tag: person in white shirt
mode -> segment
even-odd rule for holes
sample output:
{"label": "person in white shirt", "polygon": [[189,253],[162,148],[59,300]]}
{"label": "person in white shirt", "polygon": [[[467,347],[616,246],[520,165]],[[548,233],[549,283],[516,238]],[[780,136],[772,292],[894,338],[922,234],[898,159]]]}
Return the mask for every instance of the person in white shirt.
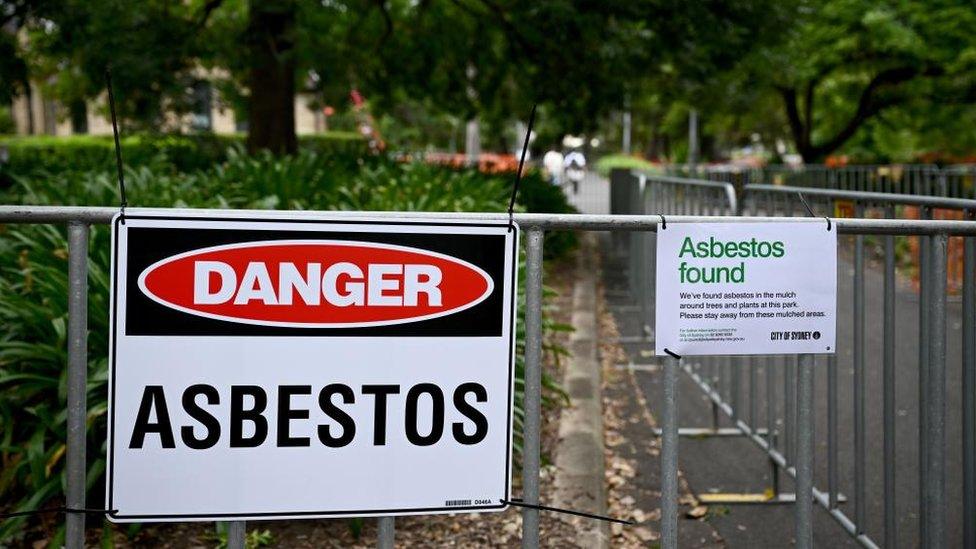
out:
{"label": "person in white shirt", "polygon": [[552,184],[558,186],[562,184],[563,170],[563,156],[559,151],[553,150],[549,150],[543,157],[543,165]]}

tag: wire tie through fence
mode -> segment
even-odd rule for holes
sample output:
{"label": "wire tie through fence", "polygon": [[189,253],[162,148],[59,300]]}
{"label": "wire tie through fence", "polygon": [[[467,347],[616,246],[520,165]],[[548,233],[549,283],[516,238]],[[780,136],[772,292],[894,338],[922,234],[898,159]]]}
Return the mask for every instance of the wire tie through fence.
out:
{"label": "wire tie through fence", "polygon": [[666,348],[663,348],[664,352],[670,356],[678,360],[682,360],[682,357],[676,353]]}
{"label": "wire tie through fence", "polygon": [[664,215],[662,214],[658,214],[661,219],[661,226],[662,230],[665,230],[666,228],[666,220]]}
{"label": "wire tie through fence", "polygon": [[125,209],[127,205],[127,198],[124,179],[123,165],[119,133],[117,119],[110,67],[106,67],[105,75],[111,116],[113,129],[115,150],[120,196],[120,221],[124,226],[125,222]]}
{"label": "wire tie through fence", "polygon": [[112,516],[116,515],[118,510],[112,510],[88,508],[72,508],[64,506],[59,507],[21,511],[4,513],[0,513],[0,520],[4,520],[12,518],[50,513],[83,514],[104,514]]}
{"label": "wire tie through fence", "polygon": [[[797,196],[811,217],[818,217],[809,204],[801,192],[797,192]],[[827,224],[827,231],[831,231],[831,222],[830,218],[826,216],[821,216],[826,220]]]}
{"label": "wire tie through fence", "polygon": [[530,114],[525,137],[516,175],[515,181],[510,199],[508,210],[509,220],[509,233],[514,227],[514,208],[519,187],[523,169],[537,108],[537,104],[534,104]]}
{"label": "wire tie through fence", "polygon": [[599,520],[627,525],[631,525],[636,524],[632,521],[578,511],[566,509],[547,506],[539,504],[533,504],[527,503],[520,499],[516,498],[511,500],[499,499],[501,503],[527,508],[548,511],[566,514]]}

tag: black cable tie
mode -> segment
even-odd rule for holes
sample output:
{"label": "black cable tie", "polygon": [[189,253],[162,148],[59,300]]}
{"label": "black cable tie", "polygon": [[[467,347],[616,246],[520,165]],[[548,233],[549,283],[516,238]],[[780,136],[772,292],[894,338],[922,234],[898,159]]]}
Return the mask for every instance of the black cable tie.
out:
{"label": "black cable tie", "polygon": [[48,508],[14,512],[0,513],[0,520],[4,520],[12,518],[50,513],[83,514],[104,514],[112,516],[116,515],[119,510],[112,510],[88,508],[71,508],[63,506],[60,507]]}
{"label": "black cable tie", "polygon": [[105,75],[111,116],[113,129],[117,169],[120,194],[120,220],[123,225],[125,224],[125,209],[127,205],[127,198],[124,179],[123,164],[117,119],[113,89],[112,85],[110,67],[106,67]]}
{"label": "black cable tie", "polygon": [[508,500],[504,499],[500,499],[500,503],[533,509],[555,512],[599,520],[627,525],[631,525],[635,524],[633,521],[618,519],[610,517],[577,511],[553,507],[537,504],[530,504],[518,499]]}
{"label": "black cable tie", "polygon": [[664,352],[670,356],[678,360],[681,360],[682,358],[681,356],[666,348],[663,348]]}
{"label": "black cable tie", "polygon": [[661,226],[662,230],[666,229],[666,220],[664,215],[662,214],[657,214],[660,216],[661,220]]}
{"label": "black cable tie", "polygon": [[524,163],[526,156],[538,104],[534,104],[530,114],[525,137],[516,175],[516,177],[512,192],[508,209],[509,221],[509,233],[514,229],[514,208],[519,187]]}
{"label": "black cable tie", "polygon": [[[811,217],[818,217],[809,204],[801,192],[797,192],[797,196],[798,196],[801,202]],[[832,226],[830,218],[826,216],[823,216],[827,223],[827,231],[830,232]]]}

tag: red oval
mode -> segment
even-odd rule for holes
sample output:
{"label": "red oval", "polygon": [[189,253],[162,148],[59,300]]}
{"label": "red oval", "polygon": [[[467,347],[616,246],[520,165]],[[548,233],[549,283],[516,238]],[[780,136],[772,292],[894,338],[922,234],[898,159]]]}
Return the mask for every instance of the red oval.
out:
{"label": "red oval", "polygon": [[487,298],[493,290],[492,278],[478,266],[450,256],[420,249],[372,242],[316,240],[249,242],[205,248],[175,255],[149,266],[139,276],[139,287],[145,295],[162,305],[194,315],[234,322],[273,326],[302,327],[354,327],[377,326],[414,322],[452,314],[471,307]]}

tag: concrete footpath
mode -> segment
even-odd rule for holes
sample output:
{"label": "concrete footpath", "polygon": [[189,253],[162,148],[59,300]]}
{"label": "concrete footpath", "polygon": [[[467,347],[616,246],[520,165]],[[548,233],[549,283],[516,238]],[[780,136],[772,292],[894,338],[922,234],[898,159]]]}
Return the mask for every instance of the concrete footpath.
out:
{"label": "concrete footpath", "polygon": [[[556,454],[555,506],[602,515],[606,514],[606,498],[602,408],[600,390],[601,376],[597,353],[596,287],[597,279],[595,241],[591,233],[581,237],[581,248],[577,254],[576,279],[573,291],[572,325],[575,330],[570,339],[572,356],[568,359],[563,384],[572,402],[561,413],[559,428],[559,441]],[[609,529],[607,522],[589,520],[579,523],[579,546],[597,548],[608,547]]]}

